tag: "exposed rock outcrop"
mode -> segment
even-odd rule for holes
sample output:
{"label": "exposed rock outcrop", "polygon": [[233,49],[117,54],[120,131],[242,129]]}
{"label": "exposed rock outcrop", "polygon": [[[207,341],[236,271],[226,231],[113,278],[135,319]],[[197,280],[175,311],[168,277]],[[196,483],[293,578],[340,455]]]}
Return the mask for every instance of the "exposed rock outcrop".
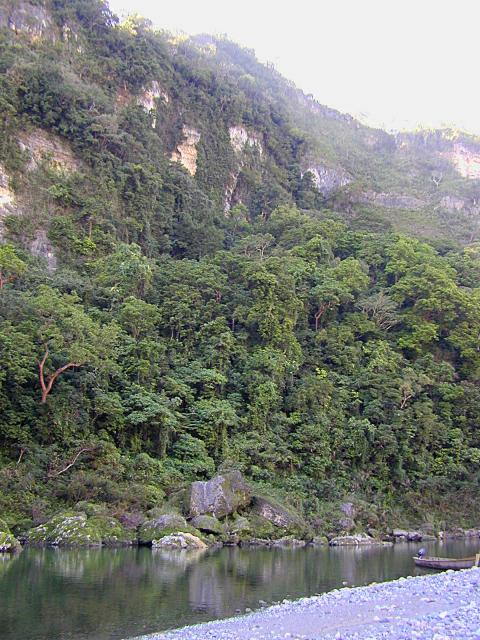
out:
{"label": "exposed rock outcrop", "polygon": [[217,476],[208,481],[198,481],[192,483],[189,498],[189,515],[193,518],[199,515],[212,515],[217,518],[221,518],[249,505],[251,501],[251,490],[239,471],[233,471],[233,472]]}
{"label": "exposed rock outcrop", "polygon": [[10,188],[9,184],[10,182],[10,178],[3,166],[0,164],[0,241],[2,238],[4,233],[3,224],[3,218],[9,214],[16,213],[18,208],[16,202],[14,193]]}
{"label": "exposed rock outcrop", "polygon": [[4,6],[0,7],[0,27],[6,27],[18,34],[22,34],[28,38],[32,42],[42,39],[47,39],[53,41],[58,40],[60,36],[59,31],[52,17],[46,9],[37,3],[20,1],[12,3],[8,6]]}
{"label": "exposed rock outcrop", "polygon": [[440,204],[441,207],[450,211],[458,212],[463,210],[468,205],[464,199],[454,195],[446,195],[441,199]]}
{"label": "exposed rock outcrop", "polygon": [[480,148],[458,142],[453,145],[453,150],[445,152],[442,155],[451,161],[462,177],[470,179],[480,179]]}
{"label": "exposed rock outcrop", "polygon": [[146,87],[145,87],[137,98],[137,103],[147,111],[152,111],[156,109],[158,99],[168,104],[170,99],[167,93],[162,88],[158,81],[153,81]]}
{"label": "exposed rock outcrop", "polygon": [[424,201],[411,195],[398,193],[379,193],[372,191],[367,191],[365,194],[365,202],[372,203],[384,207],[398,209],[408,209],[417,210],[422,208],[428,204]]}
{"label": "exposed rock outcrop", "polygon": [[260,135],[255,132],[250,132],[244,127],[240,125],[236,125],[229,128],[229,135],[232,146],[236,154],[241,154],[248,148],[257,150],[260,156],[263,154],[263,147]]}
{"label": "exposed rock outcrop", "polygon": [[338,189],[348,184],[353,180],[352,176],[341,167],[332,167],[325,164],[317,163],[308,165],[304,168],[302,175],[308,172],[312,174],[315,185],[320,193],[325,196],[328,196]]}
{"label": "exposed rock outcrop", "polygon": [[229,128],[229,135],[232,148],[235,154],[237,166],[230,174],[224,192],[224,211],[228,212],[234,203],[235,197],[234,197],[238,184],[239,176],[243,168],[257,162],[261,161],[263,157],[264,151],[261,135],[255,131],[251,131],[241,125],[234,125]]}
{"label": "exposed rock outcrop", "polygon": [[146,87],[142,91],[137,97],[136,102],[147,112],[153,114],[152,127],[155,128],[157,120],[156,115],[157,108],[160,102],[168,104],[170,100],[169,95],[163,90],[158,81],[153,81]]}
{"label": "exposed rock outcrop", "polygon": [[183,140],[171,154],[171,160],[182,164],[193,177],[196,173],[197,169],[197,158],[198,156],[197,145],[200,141],[201,135],[199,131],[191,127],[184,125],[183,128]]}
{"label": "exposed rock outcrop", "polygon": [[43,228],[36,231],[35,236],[30,245],[30,250],[33,255],[40,257],[46,260],[47,264],[47,270],[51,273],[56,270],[57,263],[57,259],[54,253],[53,247],[48,240],[46,232]]}
{"label": "exposed rock outcrop", "polygon": [[28,151],[30,158],[28,165],[28,170],[34,170],[43,162],[48,162],[58,169],[69,171],[76,171],[82,169],[82,163],[75,155],[71,147],[68,142],[60,137],[37,128],[20,134],[18,140],[21,148]]}

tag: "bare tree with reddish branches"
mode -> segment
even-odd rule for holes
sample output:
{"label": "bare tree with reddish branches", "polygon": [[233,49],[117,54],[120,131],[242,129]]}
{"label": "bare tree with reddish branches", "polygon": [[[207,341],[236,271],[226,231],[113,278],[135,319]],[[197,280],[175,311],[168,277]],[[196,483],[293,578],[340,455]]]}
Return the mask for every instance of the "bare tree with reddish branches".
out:
{"label": "bare tree with reddish branches", "polygon": [[68,369],[82,366],[79,364],[74,362],[70,362],[56,369],[53,373],[49,374],[46,373],[45,366],[47,360],[49,356],[49,351],[47,347],[44,354],[44,356],[38,364],[39,370],[39,380],[42,391],[41,398],[41,404],[45,403],[48,396],[51,391],[54,384],[60,375]]}

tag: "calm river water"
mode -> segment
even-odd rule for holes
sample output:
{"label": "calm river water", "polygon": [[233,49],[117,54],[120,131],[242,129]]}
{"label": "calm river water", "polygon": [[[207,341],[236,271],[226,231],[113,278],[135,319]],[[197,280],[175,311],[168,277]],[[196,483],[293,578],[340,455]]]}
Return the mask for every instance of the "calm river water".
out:
{"label": "calm river water", "polygon": [[[421,544],[403,544],[390,547],[275,549],[253,549],[227,548],[203,552],[169,552],[144,548],[74,550],[26,549],[19,555],[0,554],[0,639],[5,640],[114,640],[232,615],[286,598],[290,599],[317,594],[345,585],[360,585],[421,573],[413,567],[412,556]],[[480,544],[457,542],[426,545],[430,554],[455,556],[472,555]]]}

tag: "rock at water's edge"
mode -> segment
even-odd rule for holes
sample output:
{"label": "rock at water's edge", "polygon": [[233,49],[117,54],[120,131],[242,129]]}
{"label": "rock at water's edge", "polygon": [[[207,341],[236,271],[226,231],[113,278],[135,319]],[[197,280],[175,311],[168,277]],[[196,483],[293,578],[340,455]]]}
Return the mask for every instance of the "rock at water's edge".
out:
{"label": "rock at water's edge", "polygon": [[206,549],[207,545],[198,537],[188,533],[177,532],[177,533],[169,535],[157,540],[152,540],[152,548],[187,550],[193,550]]}

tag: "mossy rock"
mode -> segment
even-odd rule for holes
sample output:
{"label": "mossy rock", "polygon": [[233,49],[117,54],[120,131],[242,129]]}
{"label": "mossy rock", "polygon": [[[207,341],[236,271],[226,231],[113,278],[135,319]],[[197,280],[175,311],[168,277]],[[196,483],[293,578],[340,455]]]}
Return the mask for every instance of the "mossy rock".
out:
{"label": "mossy rock", "polygon": [[192,519],[190,525],[203,532],[214,534],[220,536],[224,536],[226,533],[225,527],[223,525],[218,519],[212,516],[200,515]]}
{"label": "mossy rock", "polygon": [[166,536],[178,533],[188,533],[204,539],[198,529],[188,524],[184,517],[178,514],[164,514],[157,518],[145,521],[139,530],[138,537],[139,543],[143,545],[152,545],[154,540],[158,540]]}
{"label": "mossy rock", "polygon": [[266,537],[276,539],[288,536],[294,536],[295,538],[306,539],[312,536],[309,526],[301,516],[292,508],[270,498],[255,496],[253,500],[252,512],[248,515],[253,527],[253,536],[261,538]]}
{"label": "mossy rock", "polygon": [[152,547],[154,548],[184,551],[204,550],[207,549],[206,543],[199,537],[189,533],[181,532],[176,532],[152,541]]}
{"label": "mossy rock", "polygon": [[136,534],[130,530],[126,529],[118,520],[110,516],[94,516],[88,520],[89,527],[97,530],[101,539],[103,545],[108,546],[130,546],[136,544]]}
{"label": "mossy rock", "polygon": [[239,471],[233,471],[225,474],[218,475],[208,481],[199,481],[193,482],[190,488],[189,501],[189,514],[191,518],[201,515],[211,515],[220,519],[248,506],[251,501],[251,489]]}
{"label": "mossy rock", "polygon": [[243,516],[237,516],[229,525],[229,531],[231,534],[235,534],[241,537],[250,535],[252,532],[252,524],[249,519]]}
{"label": "mossy rock", "polygon": [[76,512],[66,512],[56,515],[47,522],[32,529],[27,533],[27,540],[29,544],[47,546],[101,546],[101,537],[98,531],[89,527],[86,513]]}
{"label": "mossy rock", "polygon": [[18,540],[14,537],[9,528],[7,524],[2,520],[0,520],[0,553],[9,552],[7,553],[12,553],[20,550],[21,546]]}
{"label": "mossy rock", "polygon": [[84,512],[66,512],[55,516],[46,523],[34,528],[27,533],[27,540],[29,544],[47,546],[70,546],[74,547],[91,546],[100,546],[104,544],[109,546],[120,545],[129,545],[135,542],[134,537],[113,517],[100,515],[89,518]]}

